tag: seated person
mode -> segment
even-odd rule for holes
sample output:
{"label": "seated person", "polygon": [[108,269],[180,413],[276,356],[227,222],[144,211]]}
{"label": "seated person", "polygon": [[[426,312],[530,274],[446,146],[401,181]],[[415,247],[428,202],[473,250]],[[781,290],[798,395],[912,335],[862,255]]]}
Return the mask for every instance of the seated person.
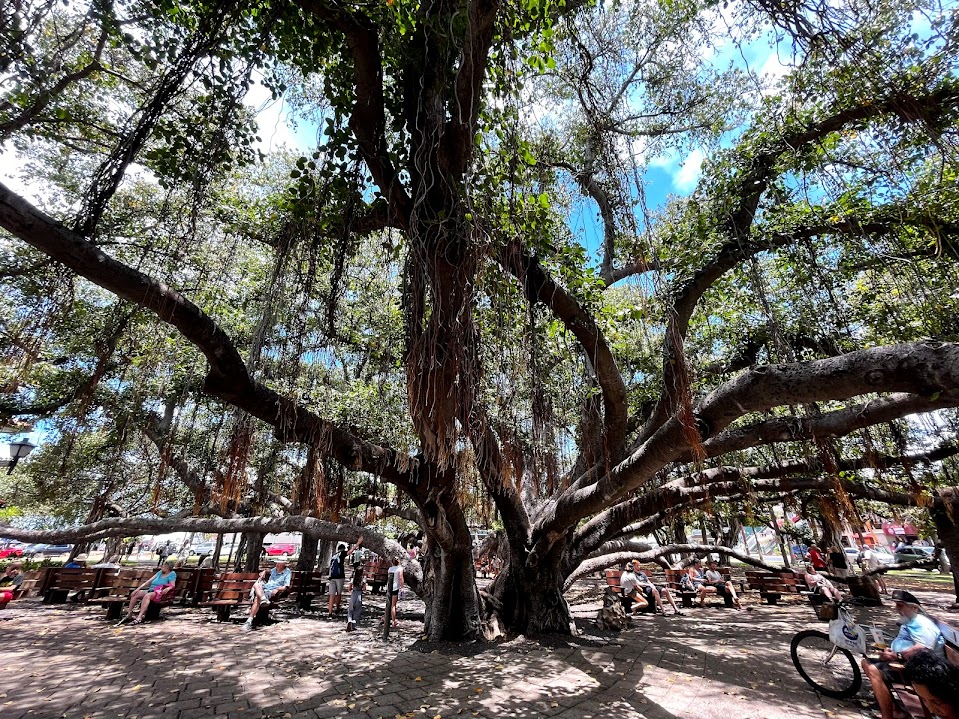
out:
{"label": "seated person", "polygon": [[253,627],[253,621],[261,606],[267,606],[289,592],[292,578],[292,574],[284,558],[278,558],[265,583],[258,582],[254,584],[250,614],[243,626],[243,631],[251,631]]}
{"label": "seated person", "polygon": [[86,563],[88,558],[88,554],[82,553],[66,563],[63,568],[67,569],[82,568],[86,568]]}
{"label": "seated person", "polygon": [[14,592],[20,587],[24,579],[21,562],[11,562],[6,568],[3,575],[0,578],[0,604],[5,604],[12,601]]}
{"label": "seated person", "polygon": [[905,665],[903,673],[932,714],[941,719],[959,719],[959,667],[954,666],[931,651],[918,651],[910,657]]}
{"label": "seated person", "polygon": [[728,597],[737,609],[741,609],[741,605],[737,594],[731,581],[726,581],[718,568],[718,564],[715,560],[711,560],[708,564],[708,568],[704,576],[704,582],[700,587],[700,603],[702,606],[706,593],[715,593],[725,598]]}
{"label": "seated person", "polygon": [[[622,595],[631,601],[630,609],[633,614],[638,613],[644,610],[650,605],[640,585],[639,579],[634,569],[632,564],[629,564],[621,575],[620,580]],[[640,564],[636,561],[636,569]]]}
{"label": "seated person", "polygon": [[909,592],[897,589],[892,592],[896,610],[900,616],[901,627],[898,635],[892,642],[890,648],[882,650],[878,659],[863,658],[861,665],[872,686],[883,719],[908,719],[910,715],[895,703],[890,687],[893,682],[904,681],[902,673],[902,664],[924,650],[930,650],[938,657],[942,657],[944,640],[936,624],[921,612],[921,605],[918,599]]}
{"label": "seated person", "polygon": [[647,602],[651,601],[655,602],[656,610],[660,612],[664,612],[662,598],[665,597],[672,607],[675,615],[683,615],[678,609],[670,590],[666,586],[657,587],[640,568],[640,564],[638,560],[632,560],[632,572],[636,575],[639,588],[644,592]]}
{"label": "seated person", "polygon": [[808,588],[816,594],[824,596],[828,599],[835,602],[841,601],[841,594],[829,580],[818,572],[814,565],[810,563],[806,565],[805,581]]}
{"label": "seated person", "polygon": [[[151,602],[161,601],[175,589],[176,575],[172,562],[165,561],[162,565],[160,570],[153,577],[131,593],[127,616],[120,620],[121,625],[124,621],[131,620],[133,624],[141,624]],[[134,609],[138,601],[140,605],[140,609],[137,617],[133,619]]]}

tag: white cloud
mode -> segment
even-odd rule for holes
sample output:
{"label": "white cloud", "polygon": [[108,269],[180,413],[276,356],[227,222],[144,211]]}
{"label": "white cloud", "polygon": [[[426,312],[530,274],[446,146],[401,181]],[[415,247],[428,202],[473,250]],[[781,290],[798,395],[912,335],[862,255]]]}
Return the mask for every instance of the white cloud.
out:
{"label": "white cloud", "polygon": [[704,153],[699,149],[694,149],[686,158],[676,170],[672,174],[673,185],[679,191],[684,193],[692,191],[695,187],[701,175],[702,164],[705,158]]}
{"label": "white cloud", "polygon": [[290,112],[282,99],[274,100],[269,90],[256,78],[244,100],[245,104],[254,109],[261,139],[258,147],[266,153],[284,146],[291,149],[307,150],[312,148],[313,142],[309,136],[315,134],[304,127],[295,127]]}

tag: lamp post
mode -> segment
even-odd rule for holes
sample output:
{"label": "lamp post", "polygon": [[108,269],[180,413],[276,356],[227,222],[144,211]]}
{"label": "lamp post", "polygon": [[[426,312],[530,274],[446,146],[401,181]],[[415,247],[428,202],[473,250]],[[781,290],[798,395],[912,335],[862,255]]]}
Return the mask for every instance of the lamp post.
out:
{"label": "lamp post", "polygon": [[26,439],[12,441],[9,444],[9,449],[10,459],[0,461],[0,466],[8,466],[8,475],[12,473],[20,459],[27,457],[37,446]]}

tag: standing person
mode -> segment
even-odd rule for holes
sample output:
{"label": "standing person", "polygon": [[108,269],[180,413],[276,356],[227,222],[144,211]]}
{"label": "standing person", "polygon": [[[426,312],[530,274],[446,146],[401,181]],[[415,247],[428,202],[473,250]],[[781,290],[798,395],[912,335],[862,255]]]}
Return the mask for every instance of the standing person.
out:
{"label": "standing person", "polygon": [[388,571],[387,587],[388,591],[388,601],[391,608],[390,612],[393,628],[398,628],[398,623],[396,617],[398,597],[404,585],[403,578],[403,572],[401,567],[399,558],[395,557],[392,560],[392,565]]}
{"label": "standing person", "polygon": [[158,556],[158,560],[157,567],[160,567],[167,559],[171,552],[171,546],[169,541],[160,546],[157,552]]}
{"label": "standing person", "polygon": [[[880,568],[881,564],[878,554],[868,545],[862,553],[863,564],[864,568],[867,573]],[[882,574],[873,574],[872,577],[876,582],[880,591],[884,594],[888,594],[888,589],[886,585]]]}
{"label": "standing person", "polygon": [[844,578],[849,576],[849,569],[845,551],[836,546],[829,547],[829,559],[833,574],[838,577]]}
{"label": "standing person", "polygon": [[363,536],[360,534],[350,553],[349,561],[354,571],[362,565],[364,564],[366,551],[363,547]]}
{"label": "standing person", "polygon": [[821,571],[827,569],[827,563],[821,551],[816,544],[810,545],[808,553],[809,561],[817,571]]}
{"label": "standing person", "polygon": [[363,606],[363,594],[366,589],[363,567],[360,567],[354,571],[351,582],[351,593],[348,608],[348,619],[346,629],[348,633],[356,630],[357,625],[361,618]]}
{"label": "standing person", "polygon": [[258,582],[254,584],[252,600],[249,617],[242,627],[243,631],[252,631],[254,619],[261,606],[268,606],[274,601],[288,593],[293,575],[287,565],[287,561],[284,557],[276,558],[275,567],[270,571],[268,580],[262,584]]}
{"label": "standing person", "polygon": [[328,613],[330,618],[333,618],[335,612],[340,612],[345,579],[345,568],[347,556],[347,549],[345,544],[340,543],[331,558],[329,568],[329,592]]}
{"label": "standing person", "polygon": [[[158,572],[150,579],[145,582],[131,594],[127,615],[120,620],[120,624],[131,619],[133,624],[141,624],[151,601],[160,601],[175,589],[176,575],[171,562],[165,561]],[[140,605],[140,610],[137,617],[133,619],[134,609],[138,601]]]}

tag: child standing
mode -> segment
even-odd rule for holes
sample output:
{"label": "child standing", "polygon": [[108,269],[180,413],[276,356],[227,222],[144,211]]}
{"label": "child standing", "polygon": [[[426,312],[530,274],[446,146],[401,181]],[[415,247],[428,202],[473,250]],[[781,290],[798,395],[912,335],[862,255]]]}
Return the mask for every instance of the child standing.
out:
{"label": "child standing", "polygon": [[355,631],[358,623],[361,617],[363,606],[363,593],[366,589],[366,585],[362,565],[354,571],[351,586],[351,593],[348,608],[348,620],[346,628],[347,632]]}

